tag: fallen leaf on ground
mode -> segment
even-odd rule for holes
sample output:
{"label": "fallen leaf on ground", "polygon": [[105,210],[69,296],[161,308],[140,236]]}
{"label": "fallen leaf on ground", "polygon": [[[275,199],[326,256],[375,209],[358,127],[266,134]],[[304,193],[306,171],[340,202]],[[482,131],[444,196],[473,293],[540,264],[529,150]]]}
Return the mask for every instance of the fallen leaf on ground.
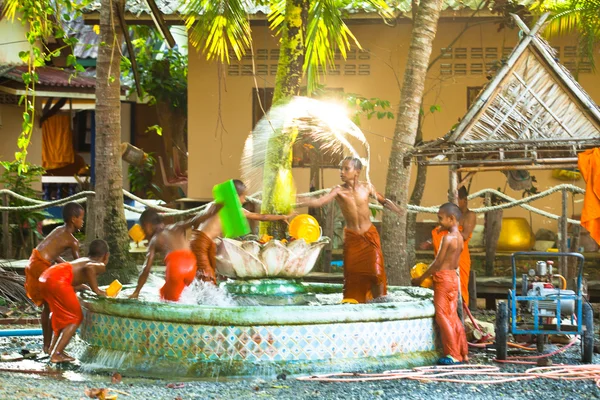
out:
{"label": "fallen leaf on ground", "polygon": [[122,377],[120,373],[116,372],[114,373],[113,373],[111,381],[113,384],[117,384],[121,383],[122,379]]}
{"label": "fallen leaf on ground", "polygon": [[98,399],[103,400],[107,400],[108,393],[108,389],[104,388],[86,388],[84,392],[87,397],[90,398]]}
{"label": "fallen leaf on ground", "polygon": [[182,388],[186,385],[183,383],[170,383],[166,385],[167,388],[176,389]]}

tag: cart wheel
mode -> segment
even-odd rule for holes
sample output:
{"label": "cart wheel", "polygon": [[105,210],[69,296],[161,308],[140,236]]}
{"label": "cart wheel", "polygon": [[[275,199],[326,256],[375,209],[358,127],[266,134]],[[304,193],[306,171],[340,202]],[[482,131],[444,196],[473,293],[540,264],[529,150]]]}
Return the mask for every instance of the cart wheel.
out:
{"label": "cart wheel", "polygon": [[499,302],[497,311],[496,320],[496,336],[495,340],[496,352],[496,359],[501,360],[506,360],[507,356],[507,347],[508,325],[508,307],[506,302]]}
{"label": "cart wheel", "polygon": [[594,336],[593,315],[593,311],[590,305],[587,302],[583,304],[582,322],[585,328],[585,330],[582,336],[582,363],[591,363],[593,358]]}
{"label": "cart wheel", "polygon": [[542,334],[538,334],[536,337],[536,342],[537,352],[539,353],[543,353],[544,351],[545,344],[547,341],[548,335]]}

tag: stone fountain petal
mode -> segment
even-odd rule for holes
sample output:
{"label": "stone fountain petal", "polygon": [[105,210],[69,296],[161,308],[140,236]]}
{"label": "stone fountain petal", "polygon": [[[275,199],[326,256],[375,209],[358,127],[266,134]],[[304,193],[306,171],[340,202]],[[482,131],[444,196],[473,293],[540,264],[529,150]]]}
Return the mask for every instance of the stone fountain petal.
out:
{"label": "stone fountain petal", "polygon": [[278,240],[272,240],[263,246],[260,252],[260,258],[266,268],[268,276],[275,276],[279,275],[291,256],[291,251]]}
{"label": "stone fountain petal", "polygon": [[264,277],[267,273],[266,268],[260,260],[249,252],[242,248],[241,242],[224,238],[223,241],[224,254],[225,252],[235,271],[237,277],[242,278],[255,278]]}
{"label": "stone fountain petal", "polygon": [[295,278],[303,276],[305,261],[306,256],[310,248],[304,239],[299,239],[289,243],[287,247],[291,254],[289,259],[283,268],[280,275],[286,277]]}
{"label": "stone fountain petal", "polygon": [[236,277],[235,270],[231,261],[225,249],[225,245],[224,245],[222,240],[218,239],[215,241],[217,242],[216,269],[219,274],[229,277]]}
{"label": "stone fountain petal", "polygon": [[262,247],[258,242],[254,241],[246,241],[241,244],[242,248],[254,256],[258,259],[260,259],[259,255]]}
{"label": "stone fountain petal", "polygon": [[313,269],[315,264],[317,261],[322,250],[329,242],[329,240],[319,240],[321,241],[310,244],[310,248],[307,252],[305,256],[304,263],[304,269],[305,270],[301,271],[302,277],[306,275]]}

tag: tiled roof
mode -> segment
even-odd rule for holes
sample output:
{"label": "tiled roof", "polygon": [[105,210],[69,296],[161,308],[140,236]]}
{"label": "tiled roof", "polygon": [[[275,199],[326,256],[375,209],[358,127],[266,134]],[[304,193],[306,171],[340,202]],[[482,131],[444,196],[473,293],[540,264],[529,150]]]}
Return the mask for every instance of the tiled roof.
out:
{"label": "tiled roof", "polygon": [[[94,89],[96,81],[94,77],[84,76],[81,73],[75,76],[72,71],[62,69],[53,67],[37,67],[36,71],[38,75],[38,80],[37,85],[46,86],[65,87],[87,89]],[[5,65],[0,67],[0,80],[8,79],[18,82],[23,82],[22,74],[27,71],[28,67],[24,65],[8,67]]]}

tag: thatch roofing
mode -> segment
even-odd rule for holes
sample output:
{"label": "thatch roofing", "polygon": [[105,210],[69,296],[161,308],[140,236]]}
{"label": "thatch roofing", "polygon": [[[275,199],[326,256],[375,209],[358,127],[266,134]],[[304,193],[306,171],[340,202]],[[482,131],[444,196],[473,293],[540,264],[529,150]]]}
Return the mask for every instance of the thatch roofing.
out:
{"label": "thatch roofing", "polygon": [[441,138],[417,147],[414,155],[426,155],[453,154],[472,159],[487,152],[487,158],[504,158],[491,156],[489,152],[501,148],[506,152],[530,153],[536,150],[546,150],[546,157],[551,152],[566,151],[572,155],[579,149],[600,145],[600,109],[565,67],[558,62],[554,50],[537,34],[545,19],[541,19],[530,31],[518,17],[514,17],[523,34],[519,43],[493,78],[480,93],[456,128]]}

